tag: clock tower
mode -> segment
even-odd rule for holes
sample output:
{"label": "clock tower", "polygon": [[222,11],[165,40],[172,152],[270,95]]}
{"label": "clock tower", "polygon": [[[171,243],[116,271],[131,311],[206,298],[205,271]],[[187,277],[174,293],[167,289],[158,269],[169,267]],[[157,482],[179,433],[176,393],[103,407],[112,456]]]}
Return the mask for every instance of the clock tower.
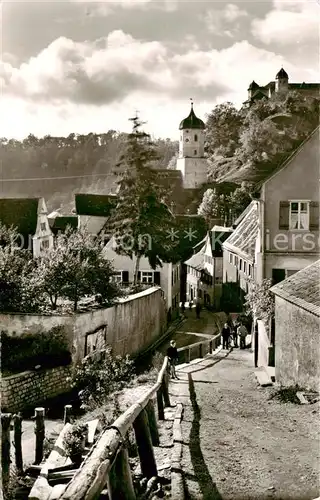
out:
{"label": "clock tower", "polygon": [[177,170],[182,171],[183,183],[184,188],[191,189],[199,187],[207,181],[207,162],[204,156],[204,134],[205,126],[204,122],[195,115],[193,108],[193,104],[191,101],[191,109],[188,117],[181,121],[179,128],[180,132],[179,147],[179,156],[177,160]]}

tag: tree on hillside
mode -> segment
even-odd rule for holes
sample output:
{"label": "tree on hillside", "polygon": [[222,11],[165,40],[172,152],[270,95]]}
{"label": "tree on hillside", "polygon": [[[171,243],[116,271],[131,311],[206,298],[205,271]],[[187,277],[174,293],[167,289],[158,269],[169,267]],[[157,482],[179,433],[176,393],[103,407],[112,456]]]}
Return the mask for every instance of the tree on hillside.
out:
{"label": "tree on hillside", "polygon": [[239,145],[239,135],[243,119],[241,111],[237,110],[231,102],[226,102],[216,106],[207,116],[206,127],[206,141],[205,146],[208,157],[214,154],[218,156],[231,157]]}
{"label": "tree on hillside", "polygon": [[242,182],[241,186],[235,189],[231,194],[229,198],[229,206],[233,217],[238,217],[252,201],[252,194],[254,190],[254,187],[252,183]]}
{"label": "tree on hillside", "polygon": [[114,270],[110,262],[104,258],[102,242],[99,238],[95,238],[86,231],[73,231],[69,229],[64,234],[57,237],[55,247],[44,254],[38,261],[36,271],[39,289],[49,298],[52,308],[55,309],[59,298],[67,298],[73,302],[75,312],[80,299],[86,296],[98,295],[101,303],[111,305],[117,297],[121,297],[122,293],[116,283],[112,281]]}
{"label": "tree on hillside", "polygon": [[215,189],[209,188],[204,192],[202,201],[198,209],[198,215],[203,216],[208,224],[212,218],[217,218],[221,217],[222,208],[221,207],[221,201],[220,194],[219,196]]}
{"label": "tree on hillside", "polygon": [[172,244],[170,237],[170,232],[174,227],[174,217],[165,203],[166,193],[159,183],[157,172],[150,166],[157,156],[149,135],[141,130],[142,123],[136,115],[132,120],[133,124],[133,131],[128,135],[127,148],[120,161],[124,171],[120,181],[120,188],[118,196],[118,203],[111,215],[108,226],[109,231],[115,235],[117,243],[117,252],[135,259],[134,283],[137,283],[140,260],[142,256],[147,257],[153,269],[173,259]]}

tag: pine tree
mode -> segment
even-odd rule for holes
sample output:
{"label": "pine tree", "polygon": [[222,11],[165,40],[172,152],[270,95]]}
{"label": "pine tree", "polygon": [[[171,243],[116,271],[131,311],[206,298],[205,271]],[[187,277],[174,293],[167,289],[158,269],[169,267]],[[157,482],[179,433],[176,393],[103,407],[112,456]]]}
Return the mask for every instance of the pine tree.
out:
{"label": "pine tree", "polygon": [[131,258],[135,258],[134,284],[137,283],[140,260],[142,256],[147,257],[153,270],[158,266],[162,266],[162,262],[169,262],[173,260],[173,245],[170,238],[170,232],[174,227],[174,218],[165,202],[167,194],[160,184],[157,171],[151,167],[157,156],[149,135],[140,129],[143,124],[137,116],[130,119],[133,123],[133,131],[128,135],[126,151],[120,159],[118,166],[122,172],[118,197],[118,202],[110,217],[108,227],[110,233],[114,235],[117,243],[116,251],[120,254],[127,255]]}

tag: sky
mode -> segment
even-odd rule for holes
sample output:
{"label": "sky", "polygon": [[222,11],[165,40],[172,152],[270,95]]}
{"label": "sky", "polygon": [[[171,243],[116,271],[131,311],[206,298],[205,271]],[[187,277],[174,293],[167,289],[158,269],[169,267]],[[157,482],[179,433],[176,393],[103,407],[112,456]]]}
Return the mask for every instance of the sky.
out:
{"label": "sky", "polygon": [[100,2],[71,0],[57,1],[25,1],[3,0],[1,7],[1,48],[0,77],[1,87],[0,110],[0,136],[21,139],[32,133],[40,137],[47,134],[65,136],[71,133],[103,133],[109,130],[130,131],[131,124],[129,120],[138,110],[146,131],[154,137],[178,139],[179,122],[189,114],[191,97],[197,115],[203,119],[219,103],[230,101],[239,106],[247,97],[247,87],[253,79],[262,86],[273,80],[282,65],[289,75],[289,82],[319,82],[319,40],[320,0],[267,0],[235,1],[129,0],[104,1]]}

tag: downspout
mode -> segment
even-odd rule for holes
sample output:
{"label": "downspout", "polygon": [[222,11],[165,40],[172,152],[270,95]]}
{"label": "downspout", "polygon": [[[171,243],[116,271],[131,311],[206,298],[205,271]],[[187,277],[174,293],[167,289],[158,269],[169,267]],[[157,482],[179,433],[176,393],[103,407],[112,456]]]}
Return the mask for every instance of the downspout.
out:
{"label": "downspout", "polygon": [[260,214],[261,226],[260,230],[261,240],[261,282],[265,277],[265,187],[263,184],[261,191],[259,203],[260,207]]}

